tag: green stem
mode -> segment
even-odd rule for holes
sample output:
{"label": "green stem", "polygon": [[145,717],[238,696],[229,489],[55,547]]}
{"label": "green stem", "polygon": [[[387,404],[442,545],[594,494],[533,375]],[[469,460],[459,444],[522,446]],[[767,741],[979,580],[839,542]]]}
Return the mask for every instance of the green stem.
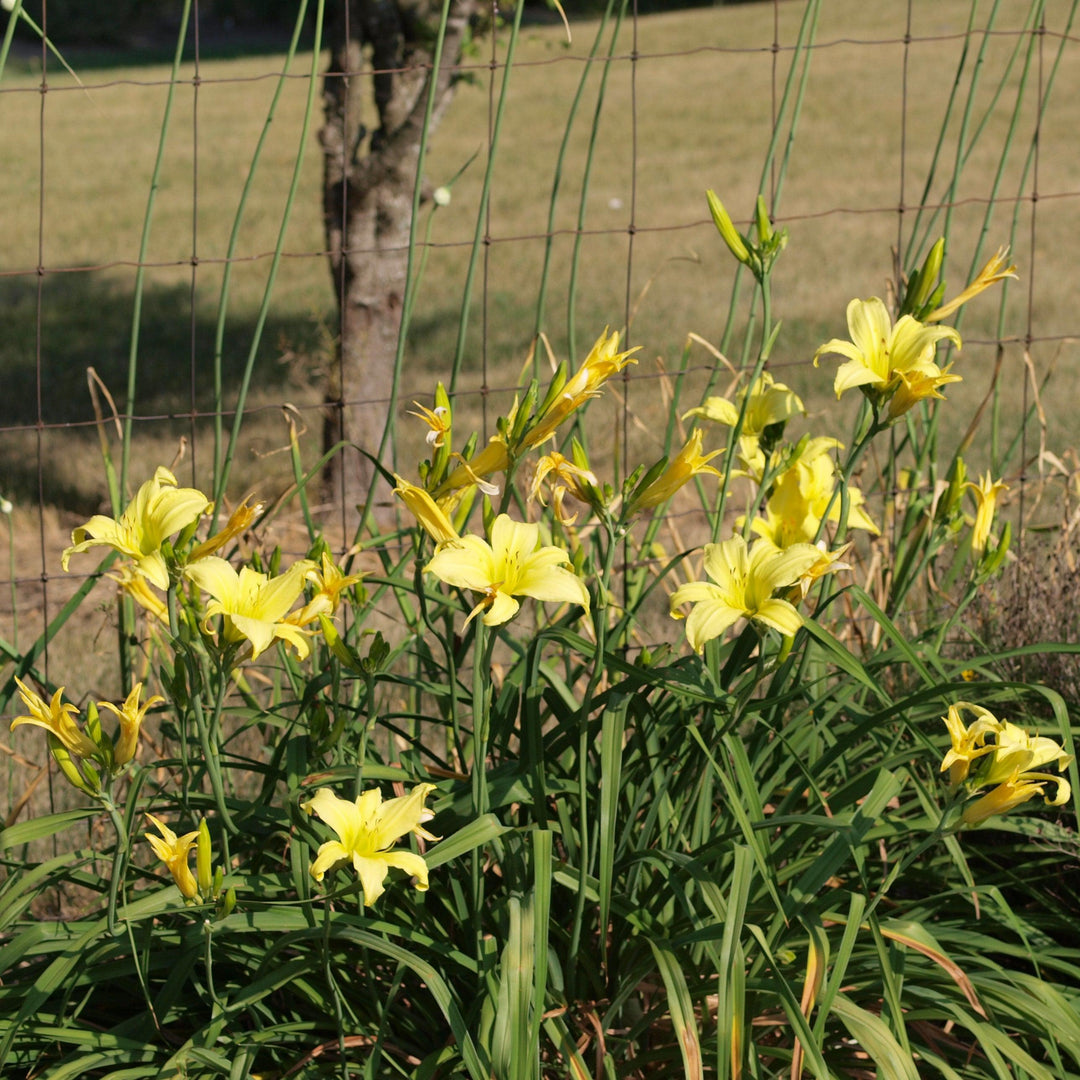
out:
{"label": "green stem", "polygon": [[116,847],[109,887],[107,915],[107,922],[109,934],[115,936],[120,933],[116,919],[116,910],[121,886],[125,873],[128,859],[129,841],[128,831],[118,809],[109,797],[102,796],[102,805],[109,815],[116,834]]}
{"label": "green stem", "polygon": [[200,694],[192,694],[192,710],[196,723],[199,740],[216,805],[226,831],[222,835],[222,841],[225,846],[224,859],[229,862],[227,831],[237,835],[239,831],[227,806],[220,766],[219,740],[220,720],[227,686],[228,670],[227,664],[229,649],[218,664],[218,684],[215,696],[214,711],[209,725],[207,724]]}
{"label": "green stem", "polygon": [[596,644],[592,669],[579,712],[578,778],[579,816],[580,821],[578,882],[572,924],[566,978],[567,1000],[576,1000],[577,962],[582,938],[587,882],[590,860],[590,829],[588,813],[589,769],[589,718],[596,690],[605,671],[604,659],[606,651],[608,624],[607,598],[615,555],[619,549],[618,536],[609,525],[603,566],[599,581],[599,589],[593,616]]}
{"label": "green stem", "polygon": [[766,271],[760,279],[760,291],[762,299],[762,321],[761,346],[749,380],[745,387],[736,423],[730,431],[724,460],[725,464],[713,514],[712,541],[718,541],[721,532],[729,482],[733,465],[733,457],[742,433],[753,387],[763,371],[770,352],[773,334],[771,311],[771,292],[769,275]]}
{"label": "green stem", "polygon": [[[490,730],[491,680],[491,659],[496,637],[479,618],[475,624],[476,632],[473,649],[473,757],[471,770],[472,790],[475,816],[479,817],[487,813],[490,802],[486,761]],[[487,854],[481,847],[472,853],[471,870],[473,898],[472,916],[477,960],[482,962],[484,949],[482,913],[484,905],[484,892],[483,865]]]}
{"label": "green stem", "polygon": [[868,401],[869,414],[864,413],[862,423],[866,425],[865,431],[858,439],[842,469],[840,483],[836,485],[819,523],[817,532],[814,538],[815,542],[820,539],[833,508],[839,498],[841,507],[840,519],[833,542],[834,547],[843,543],[846,535],[850,502],[848,492],[850,481],[865,451],[874,437],[883,429],[879,422],[876,407]]}
{"label": "green stem", "polygon": [[213,502],[217,506],[226,487],[236,451],[245,414],[244,410],[262,334],[269,311],[277,274],[284,251],[286,233],[299,187],[317,91],[320,56],[325,0],[318,0],[316,13],[312,59],[307,98],[290,185],[267,275],[263,296],[257,316],[235,406],[235,413],[229,441],[220,469],[216,475]]}

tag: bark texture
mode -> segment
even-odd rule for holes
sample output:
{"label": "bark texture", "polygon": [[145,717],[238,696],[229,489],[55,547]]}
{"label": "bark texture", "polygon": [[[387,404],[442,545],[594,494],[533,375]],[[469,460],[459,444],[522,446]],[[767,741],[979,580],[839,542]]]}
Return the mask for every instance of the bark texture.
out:
{"label": "bark texture", "polygon": [[[325,478],[327,502],[339,507],[343,495],[348,531],[355,528],[376,470],[356,447],[376,455],[387,424],[404,295],[412,205],[431,77],[436,79],[436,103],[429,132],[449,103],[470,20],[479,5],[478,0],[452,0],[440,69],[431,70],[442,5],[431,0],[348,0],[348,19],[341,18],[339,39],[324,80],[324,125],[320,133],[324,164],[324,219],[334,287],[340,308],[338,356],[327,384],[324,442],[327,449],[343,439],[353,445],[332,459]],[[361,124],[361,101],[373,94],[379,126],[370,132]],[[384,516],[390,492],[375,488],[376,516]]]}

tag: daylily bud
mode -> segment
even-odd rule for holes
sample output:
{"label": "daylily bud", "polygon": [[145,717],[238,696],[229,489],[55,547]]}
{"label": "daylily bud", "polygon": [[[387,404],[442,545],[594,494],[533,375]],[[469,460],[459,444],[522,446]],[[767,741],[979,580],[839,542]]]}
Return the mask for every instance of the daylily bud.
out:
{"label": "daylily bud", "polygon": [[728,212],[713,190],[709,189],[706,193],[710,211],[716,226],[723,240],[737,260],[744,264],[749,266],[751,262],[750,253],[743,238],[736,229]]}
{"label": "daylily bud", "polygon": [[938,288],[943,291],[943,284],[937,287],[936,282],[941,270],[944,251],[944,238],[939,238],[928,254],[921,268],[912,274],[900,311],[900,315],[909,314],[918,319],[925,313],[925,309],[930,305]]}
{"label": "daylily bud", "polygon": [[[100,785],[94,785],[86,779],[79,771],[68,748],[56,736],[49,734],[48,739],[52,756],[69,782],[77,789],[92,797],[96,798],[100,792]],[[95,779],[97,774],[95,769],[92,774]]]}
{"label": "daylily bud", "polygon": [[768,242],[773,232],[772,225],[767,210],[764,199],[759,193],[756,203],[756,225],[759,242],[763,246]]}
{"label": "daylily bud", "polygon": [[212,851],[211,840],[208,826],[205,818],[200,820],[198,831],[196,855],[196,875],[199,891],[204,901],[213,895]]}

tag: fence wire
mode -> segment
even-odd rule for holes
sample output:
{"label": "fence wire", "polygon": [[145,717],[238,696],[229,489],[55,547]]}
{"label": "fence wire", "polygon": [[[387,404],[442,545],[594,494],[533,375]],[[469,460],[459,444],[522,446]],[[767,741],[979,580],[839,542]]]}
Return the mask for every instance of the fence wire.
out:
{"label": "fence wire", "polygon": [[[805,3],[773,2],[645,16],[631,3],[620,37],[595,58],[564,49],[552,31],[539,29],[548,53],[515,59],[514,78],[536,70],[554,85],[565,70],[606,72],[613,116],[596,111],[608,162],[589,215],[566,212],[552,228],[525,228],[507,207],[549,199],[550,174],[520,176],[506,147],[484,212],[479,291],[467,375],[455,389],[455,405],[487,433],[512,396],[527,345],[524,311],[503,278],[518,257],[531,266],[541,245],[608,252],[602,275],[593,259],[564,320],[541,312],[536,320],[574,364],[600,328],[594,308],[628,328],[628,340],[666,355],[665,367],[643,364],[624,372],[610,438],[624,476],[676,369],[672,346],[692,329],[720,342],[731,279],[701,194],[706,185],[725,192],[740,227],[747,226],[761,160],[730,160],[732,115],[759,126],[757,149],[778,133],[764,188],[795,249],[812,250],[785,286],[806,329],[769,367],[786,378],[809,367],[813,341],[843,333],[843,298],[878,292],[913,264],[944,225],[963,235],[956,259],[1011,239],[1022,273],[996,326],[985,318],[965,334],[964,364],[984,366],[972,379],[982,393],[996,357],[1007,358],[1001,377],[1015,414],[1061,417],[1073,388],[1070,352],[1080,333],[1064,279],[1079,211],[1068,106],[1080,76],[1072,30],[1074,7],[1012,2],[994,27],[978,3],[887,5],[823,2],[820,37],[798,40]],[[184,439],[187,470],[195,481],[209,456],[209,425],[234,423],[237,408],[207,408],[206,382],[211,378],[205,296],[216,292],[225,268],[264,277],[276,254],[262,229],[255,249],[222,254],[222,238],[208,231],[223,142],[256,138],[265,117],[228,115],[216,95],[284,84],[297,101],[312,88],[303,56],[283,75],[279,54],[246,60],[242,71],[208,50],[197,0],[183,42],[181,79],[98,73],[93,57],[72,53],[75,82],[44,43],[14,53],[0,87],[9,172],[0,269],[12,394],[0,414],[10,499],[9,557],[0,586],[10,660],[43,632],[83,578],[59,574],[58,554],[70,530],[100,505],[100,480],[90,481],[96,433],[130,424],[133,436],[132,484],[151,474],[156,454]],[[261,432],[247,475],[282,457],[265,433],[284,405],[311,434],[321,430],[325,409],[319,386],[343,325],[335,308],[318,205],[299,208],[280,259],[287,283],[309,296],[309,328],[285,327],[259,353],[256,397],[239,405],[244,424]],[[161,129],[148,123],[170,92],[185,118],[187,150],[161,174],[160,215],[189,218],[190,227],[168,226],[169,247],[88,257],[106,244],[89,214],[78,250],[53,246],[93,198],[107,218],[145,185]],[[90,347],[53,334],[53,324],[93,340],[94,319],[142,296],[152,308],[130,322],[150,351],[133,401],[119,385],[99,386],[95,408],[71,404]],[[460,141],[490,155],[506,60],[506,31],[498,31],[460,65],[460,75],[483,85],[484,107],[463,87],[447,113]],[[1062,450],[1077,433],[1067,429],[1054,454],[1020,423],[1020,450],[1009,478],[1020,522],[1026,521],[1033,490],[1053,470],[1061,492],[1075,487],[1077,470]],[[434,356],[450,339],[437,328],[454,306],[425,295],[412,328],[421,343],[410,354],[397,402],[428,401],[441,364]],[[444,235],[421,236],[417,251],[449,281],[473,248],[465,212]],[[1024,169],[988,157],[960,182],[948,183],[943,155],[980,155],[976,141],[987,130],[1025,151]],[[1001,86],[974,93],[967,112],[952,101],[985,55],[1000,53]],[[809,71],[803,128],[792,136],[788,73],[803,63]],[[671,261],[684,258],[719,284],[692,304]],[[71,156],[69,106],[98,132],[90,160]],[[931,180],[926,114],[947,115],[952,110],[937,175]],[[863,98],[891,98],[892,126],[859,127]],[[767,113],[740,89],[759,61],[769,66]],[[690,385],[706,385],[716,372],[711,356],[695,351],[680,370]],[[168,283],[163,292],[126,296],[116,283],[131,271]],[[931,95],[913,72],[929,49],[945,55]],[[693,161],[662,161],[672,124],[694,148]],[[875,195],[870,173],[896,176],[895,198],[839,198],[838,193]],[[310,133],[304,198],[317,198],[318,143]],[[301,381],[279,378],[282,361],[307,350]],[[562,130],[557,120],[526,135],[555,149]],[[1033,399],[1053,365],[1063,390],[1047,401]],[[707,59],[708,84],[688,85],[676,76]],[[342,373],[341,407],[370,400]],[[724,43],[750,25],[766,30],[750,44]],[[36,126],[36,162],[25,157],[28,122]],[[295,163],[279,156],[269,168],[286,178]],[[513,354],[505,325],[516,320],[520,350]],[[44,2],[41,27],[62,42],[62,27],[51,27]],[[812,93],[818,76],[834,89],[832,99]],[[186,325],[186,347],[161,326]],[[255,319],[244,314],[238,337],[258,331]],[[1032,71],[1034,93],[1020,93],[1022,71]],[[575,20],[575,33],[586,40],[596,24]],[[284,118],[295,147],[297,108]],[[566,102],[551,100],[552,115],[562,117]],[[51,679],[47,642],[39,662]],[[120,172],[139,164],[136,184]],[[648,289],[664,299],[650,309]],[[243,302],[257,308],[253,285]],[[950,284],[968,272],[957,263]],[[874,32],[887,21],[899,32]]]}

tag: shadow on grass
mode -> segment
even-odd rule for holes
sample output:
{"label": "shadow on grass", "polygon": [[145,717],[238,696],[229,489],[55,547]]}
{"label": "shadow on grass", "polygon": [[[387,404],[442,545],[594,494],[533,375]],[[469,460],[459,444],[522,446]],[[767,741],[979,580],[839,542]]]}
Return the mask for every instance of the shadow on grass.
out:
{"label": "shadow on grass", "polygon": [[[36,278],[0,279],[0,431],[7,446],[3,485],[8,493],[38,497],[38,456],[48,474],[51,454],[27,453],[39,428],[45,440],[96,447],[93,406],[86,371],[92,367],[111,394],[120,413],[125,411],[133,300],[131,287],[99,273],[57,274],[42,282],[40,307]],[[214,410],[214,342],[217,302],[196,297],[194,314],[188,285],[148,285],[143,294],[134,413],[157,431],[191,425],[193,413],[208,414]],[[317,386],[320,355],[326,344],[316,320],[292,313],[282,316],[271,313],[262,331],[251,383],[263,397],[287,399],[299,373],[307,385]],[[255,311],[233,312],[227,321],[222,354],[222,407],[227,412],[235,406],[255,327]],[[74,497],[58,474],[45,476],[46,488]],[[60,440],[58,428],[86,437]],[[108,416],[109,404],[101,398],[101,406]]]}

